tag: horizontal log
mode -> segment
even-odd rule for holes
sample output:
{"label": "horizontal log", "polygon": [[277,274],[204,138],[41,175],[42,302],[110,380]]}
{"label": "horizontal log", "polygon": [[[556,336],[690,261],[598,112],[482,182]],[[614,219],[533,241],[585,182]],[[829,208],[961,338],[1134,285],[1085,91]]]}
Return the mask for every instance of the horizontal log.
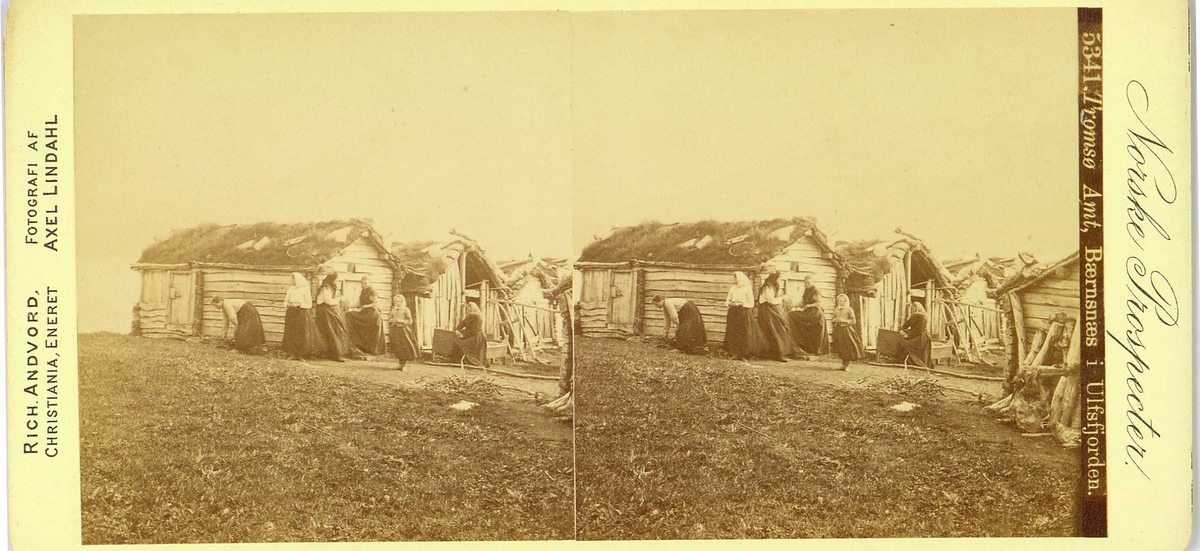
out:
{"label": "horizontal log", "polygon": [[1039,305],[1054,308],[1060,308],[1078,311],[1081,305],[1080,297],[1062,297],[1039,293],[1028,295],[1022,298],[1022,304],[1026,306],[1033,305]]}
{"label": "horizontal log", "polygon": [[269,273],[245,271],[206,271],[203,275],[203,280],[206,287],[215,283],[228,282],[238,282],[280,284],[290,287],[292,284],[292,278],[290,273]]}

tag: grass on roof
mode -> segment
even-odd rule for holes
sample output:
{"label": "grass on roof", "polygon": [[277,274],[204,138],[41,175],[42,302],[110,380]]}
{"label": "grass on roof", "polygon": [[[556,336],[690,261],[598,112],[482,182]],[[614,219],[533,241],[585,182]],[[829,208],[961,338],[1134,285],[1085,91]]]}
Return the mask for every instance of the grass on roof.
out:
{"label": "grass on roof", "polygon": [[[169,237],[146,248],[139,259],[141,263],[170,264],[192,262],[231,263],[269,266],[314,265],[330,259],[349,244],[329,237],[330,233],[349,226],[360,232],[369,228],[369,222],[360,220],[336,220],[312,223],[295,223],[285,224],[269,222],[227,226],[211,224],[176,231]],[[252,248],[239,249],[238,246],[251,241],[259,241],[264,237],[270,238],[268,244],[259,251]],[[284,243],[302,237],[300,241],[290,246]]]}
{"label": "grass on roof", "polygon": [[[704,221],[692,223],[665,224],[660,222],[646,222],[636,226],[620,228],[607,238],[594,242],[585,248],[580,258],[582,262],[623,262],[633,260],[723,265],[753,264],[765,261],[776,255],[789,244],[810,229],[815,229],[815,223],[811,218],[798,218],[734,222]],[[796,225],[788,242],[767,237],[773,232],[792,224]],[[713,241],[705,248],[683,247],[678,246],[692,239],[699,240],[711,235]],[[733,245],[727,241],[746,235],[742,242]]]}

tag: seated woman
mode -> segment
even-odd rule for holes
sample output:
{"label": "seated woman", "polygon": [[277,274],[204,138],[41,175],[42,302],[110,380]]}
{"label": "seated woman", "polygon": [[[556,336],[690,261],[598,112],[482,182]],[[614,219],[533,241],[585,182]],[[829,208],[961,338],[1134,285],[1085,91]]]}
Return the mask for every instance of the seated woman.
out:
{"label": "seated woman", "polygon": [[833,350],[842,360],[842,370],[847,372],[849,363],[861,359],[863,355],[863,348],[857,328],[856,315],[850,305],[848,295],[842,294],[837,297],[837,306],[833,313]]}
{"label": "seated woman", "polygon": [[265,341],[265,337],[260,317],[256,308],[250,302],[240,299],[223,299],[215,296],[212,303],[222,311],[224,323],[222,338],[228,339],[230,328],[234,328],[233,337],[233,345],[235,349],[244,352],[251,352],[260,350]]}
{"label": "seated woman", "polygon": [[397,294],[393,299],[393,305],[389,317],[390,332],[389,339],[393,352],[399,363],[399,369],[403,370],[407,362],[417,358],[418,345],[413,325],[413,316],[406,303],[404,295]]}
{"label": "seated woman", "polygon": [[317,292],[317,304],[315,308],[315,321],[323,348],[322,352],[324,356],[335,361],[343,362],[350,351],[350,347],[346,331],[346,323],[342,313],[340,295],[336,294],[337,273],[330,273],[321,284]]}
{"label": "seated woman", "polygon": [[807,275],[804,280],[806,285],[799,308],[789,313],[789,321],[791,322],[793,341],[797,348],[814,355],[821,355],[829,353],[826,321],[821,303],[821,295],[811,275]]}
{"label": "seated woman", "polygon": [[373,286],[369,275],[363,275],[361,279],[362,288],[357,305],[357,309],[346,313],[347,331],[351,344],[363,353],[370,355],[381,355],[386,353],[385,333],[377,303],[379,298]]}
{"label": "seated woman", "polygon": [[486,358],[486,348],[487,344],[483,329],[483,318],[482,313],[478,305],[474,303],[468,303],[466,315],[456,329],[457,337],[452,353],[453,361],[460,361],[469,365],[484,366]]}
{"label": "seated woman", "polygon": [[928,324],[927,316],[923,305],[918,302],[913,302],[911,315],[901,328],[902,338],[899,343],[899,353],[902,363],[911,359],[914,365],[924,367],[931,367],[932,340],[927,330]]}
{"label": "seated woman", "polygon": [[[673,342],[675,347],[685,352],[694,354],[702,351],[706,343],[706,333],[699,310],[692,302],[681,298],[674,298],[666,299],[659,294],[652,298],[652,303],[664,310],[664,338]],[[672,328],[676,328],[673,336]]]}

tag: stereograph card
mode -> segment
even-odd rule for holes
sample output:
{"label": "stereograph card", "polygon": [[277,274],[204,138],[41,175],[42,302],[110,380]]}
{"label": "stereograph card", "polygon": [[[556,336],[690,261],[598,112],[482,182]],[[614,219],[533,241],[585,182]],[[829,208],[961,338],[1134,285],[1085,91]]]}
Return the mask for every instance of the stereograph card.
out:
{"label": "stereograph card", "polygon": [[14,550],[95,548],[394,549],[429,546],[761,548],[966,548],[1181,549],[1192,539],[1192,39],[1185,1],[1052,1],[516,2],[43,0],[12,3],[4,25],[9,522]]}

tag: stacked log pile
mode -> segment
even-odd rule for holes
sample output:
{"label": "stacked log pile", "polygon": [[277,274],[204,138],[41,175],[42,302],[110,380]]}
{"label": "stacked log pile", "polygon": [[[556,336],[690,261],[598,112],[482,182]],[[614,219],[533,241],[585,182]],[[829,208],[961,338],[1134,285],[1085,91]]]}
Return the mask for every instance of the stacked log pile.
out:
{"label": "stacked log pile", "polygon": [[1046,330],[1034,330],[1032,335],[1025,335],[1020,298],[1009,292],[1007,299],[1010,305],[1015,344],[1015,366],[1008,388],[1010,394],[985,408],[1004,420],[1014,422],[1025,434],[1052,434],[1065,447],[1079,446],[1081,419],[1080,386],[1080,328],[1074,319],[1069,319],[1064,314],[1057,315]]}

